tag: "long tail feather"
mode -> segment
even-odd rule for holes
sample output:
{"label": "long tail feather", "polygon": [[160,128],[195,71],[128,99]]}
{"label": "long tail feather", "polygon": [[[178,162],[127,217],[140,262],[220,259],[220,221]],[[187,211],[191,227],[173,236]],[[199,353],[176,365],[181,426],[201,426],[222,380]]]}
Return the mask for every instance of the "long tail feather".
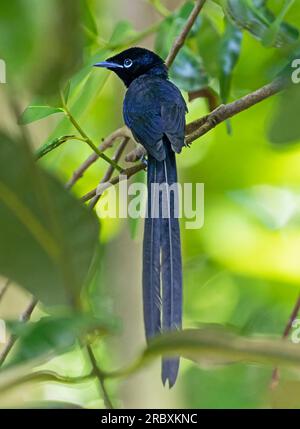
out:
{"label": "long tail feather", "polygon": [[[143,258],[143,285],[144,317],[146,337],[148,339],[162,332],[181,329],[182,321],[182,269],[180,235],[179,224],[175,204],[178,204],[178,198],[176,184],[171,191],[167,188],[177,183],[176,158],[167,139],[166,143],[166,160],[159,162],[149,155],[148,160],[148,207],[145,222]],[[162,365],[162,379],[164,386],[168,380],[170,388],[175,384],[179,368],[179,358],[163,358]],[[157,185],[168,184],[161,193]]]}
{"label": "long tail feather", "polygon": [[[170,189],[166,189],[164,204],[166,209],[161,224],[161,240],[162,262],[162,331],[168,331],[181,329],[182,321],[182,269],[181,254],[180,231],[178,217],[178,195],[177,182],[177,174],[175,154],[170,148],[166,159],[163,163],[164,175],[164,180]],[[170,389],[175,384],[179,368],[179,358],[174,358],[170,359],[164,359],[162,363],[162,380],[164,385],[168,380]]]}
{"label": "long tail feather", "polygon": [[147,215],[145,220],[143,252],[143,295],[145,331],[147,340],[157,334],[161,332],[161,304],[160,281],[160,219],[152,217],[152,206],[156,199],[155,190],[151,185],[157,182],[157,161],[149,155],[148,164],[148,202]]}

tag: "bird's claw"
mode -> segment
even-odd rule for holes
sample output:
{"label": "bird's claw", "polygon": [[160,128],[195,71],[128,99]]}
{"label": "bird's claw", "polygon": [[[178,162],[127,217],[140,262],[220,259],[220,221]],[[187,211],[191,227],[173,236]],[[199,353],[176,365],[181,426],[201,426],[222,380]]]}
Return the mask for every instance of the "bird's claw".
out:
{"label": "bird's claw", "polygon": [[144,167],[148,167],[148,161],[146,155],[143,155],[140,159],[141,163],[142,163],[146,166]]}

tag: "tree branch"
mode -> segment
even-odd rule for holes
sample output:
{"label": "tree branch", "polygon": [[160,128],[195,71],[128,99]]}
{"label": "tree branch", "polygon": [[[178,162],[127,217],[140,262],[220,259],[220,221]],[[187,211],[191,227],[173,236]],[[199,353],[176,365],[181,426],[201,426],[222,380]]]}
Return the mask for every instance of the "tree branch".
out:
{"label": "tree branch", "polygon": [[286,84],[286,79],[277,79],[272,82],[257,90],[229,104],[219,106],[219,107],[208,115],[193,122],[187,126],[187,130],[188,134],[186,139],[186,143],[189,144],[200,137],[204,135],[214,128],[219,124],[241,112],[276,94],[285,88]]}
{"label": "tree branch", "polygon": [[165,62],[168,68],[172,65],[176,57],[180,50],[183,46],[189,33],[193,26],[206,0],[197,0],[193,9],[182,31],[175,41],[173,45]]}
{"label": "tree branch", "polygon": [[[283,90],[286,86],[286,79],[277,79],[272,82],[253,92],[229,104],[219,106],[216,110],[205,116],[187,125],[186,130],[187,134],[186,139],[186,144],[188,145],[210,131],[218,125],[228,119],[240,113]],[[106,186],[103,187],[103,191],[109,187],[109,186],[118,184],[122,180],[126,180],[145,168],[144,164],[141,163],[133,167],[126,169],[118,176],[106,183]],[[140,159],[142,155],[146,153],[145,149],[139,146],[128,154],[125,159],[130,162],[134,162]],[[82,202],[86,202],[93,198],[96,194],[101,195],[99,187],[94,189],[82,197]]]}
{"label": "tree branch", "polygon": [[[234,116],[283,90],[286,86],[286,81],[283,79],[276,79],[271,83],[231,103],[225,105],[221,105],[208,115],[205,116],[188,124],[186,128],[186,144],[188,145],[204,135],[221,123]],[[126,156],[125,160],[129,162],[136,162],[146,152],[140,145]]]}
{"label": "tree branch", "polygon": [[[300,294],[299,294],[295,305],[290,316],[286,326],[283,333],[282,338],[284,339],[288,338],[292,328],[294,320],[296,319],[298,314],[300,310]],[[279,368],[277,366],[273,371],[271,383],[270,387],[271,389],[275,389],[278,385],[280,376]]]}
{"label": "tree branch", "polygon": [[117,176],[105,183],[102,183],[102,187],[101,185],[89,192],[81,198],[81,202],[86,202],[90,200],[94,197],[96,196],[100,197],[106,189],[107,189],[111,186],[115,186],[116,185],[120,182],[128,179],[140,171],[144,170],[147,166],[143,163],[140,163],[136,165],[127,169],[123,170],[121,174]]}
{"label": "tree branch", "polygon": [[[129,141],[129,137],[125,137],[122,142],[117,149],[112,159],[117,163],[120,159]],[[113,174],[115,169],[111,166],[110,166],[102,180],[100,181],[99,186],[102,184],[107,183],[111,178]],[[98,202],[101,195],[95,195],[91,201],[89,206],[92,210],[95,207]]]}
{"label": "tree branch", "polygon": [[[0,367],[2,366],[11,350],[15,344],[18,338],[16,335],[12,335],[9,339],[3,350],[1,351],[0,356]],[[25,323],[29,320],[38,302],[35,298],[32,298],[29,304],[25,310],[21,315],[20,317],[20,321]]]}
{"label": "tree branch", "polygon": [[[112,147],[116,140],[120,138],[132,138],[131,131],[125,126],[118,129],[111,134],[105,139],[103,141],[98,147],[99,151],[103,152],[109,148]],[[98,155],[96,153],[92,153],[86,160],[73,174],[72,178],[67,182],[66,187],[67,189],[71,189],[76,183],[80,178],[82,178],[86,170],[92,165],[99,159]]]}

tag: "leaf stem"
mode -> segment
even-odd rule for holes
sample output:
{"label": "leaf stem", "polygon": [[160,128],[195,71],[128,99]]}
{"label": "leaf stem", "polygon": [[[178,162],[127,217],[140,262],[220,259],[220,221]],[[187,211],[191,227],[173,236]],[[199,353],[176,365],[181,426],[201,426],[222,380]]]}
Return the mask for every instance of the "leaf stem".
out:
{"label": "leaf stem", "polygon": [[63,109],[67,117],[82,137],[78,139],[81,140],[89,145],[94,152],[98,155],[98,157],[103,159],[121,173],[123,170],[118,164],[98,149],[98,148],[88,136],[79,124],[71,113],[65,101],[64,96],[61,92],[61,96],[63,107]]}

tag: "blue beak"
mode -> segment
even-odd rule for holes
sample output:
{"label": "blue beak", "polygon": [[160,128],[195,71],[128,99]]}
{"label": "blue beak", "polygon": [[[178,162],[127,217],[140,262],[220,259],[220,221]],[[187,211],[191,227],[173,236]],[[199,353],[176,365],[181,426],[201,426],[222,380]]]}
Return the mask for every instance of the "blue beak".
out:
{"label": "blue beak", "polygon": [[107,61],[103,61],[105,62],[101,62],[94,64],[94,67],[99,67],[111,69],[119,68],[123,68],[123,66],[119,64]]}

